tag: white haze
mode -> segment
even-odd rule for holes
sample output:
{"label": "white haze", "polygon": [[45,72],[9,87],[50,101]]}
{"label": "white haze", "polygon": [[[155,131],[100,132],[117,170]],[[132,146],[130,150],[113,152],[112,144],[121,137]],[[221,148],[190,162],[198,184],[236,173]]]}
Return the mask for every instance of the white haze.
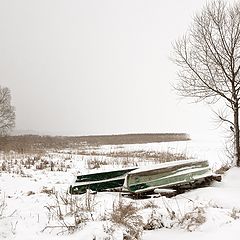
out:
{"label": "white haze", "polygon": [[201,9],[205,1],[199,0],[170,0],[166,1],[156,0],[123,0],[119,1],[111,0],[67,0],[20,0],[0,0],[0,85],[10,87],[12,94],[12,102],[16,109],[16,129],[32,131],[39,133],[66,134],[78,135],[87,134],[104,134],[146,132],[185,132],[189,133],[209,131],[214,128],[208,106],[189,104],[185,101],[181,101],[172,90],[170,83],[176,81],[176,66],[169,60],[172,50],[172,42],[185,33],[191,22],[192,16]]}

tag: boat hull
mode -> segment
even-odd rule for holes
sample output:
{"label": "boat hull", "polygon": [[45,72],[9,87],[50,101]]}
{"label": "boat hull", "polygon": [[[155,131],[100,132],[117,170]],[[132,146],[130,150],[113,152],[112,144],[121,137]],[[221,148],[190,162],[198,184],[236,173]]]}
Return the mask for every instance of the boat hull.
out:
{"label": "boat hull", "polygon": [[141,193],[148,192],[152,191],[157,188],[165,188],[174,189],[182,186],[191,185],[195,183],[205,179],[205,178],[213,176],[213,174],[209,166],[208,161],[186,160],[181,161],[173,162],[161,164],[157,167],[151,169],[145,170],[136,170],[128,173],[125,179],[124,186],[129,192],[138,194]]}
{"label": "boat hull", "polygon": [[137,168],[127,168],[129,169],[124,169],[111,171],[95,173],[77,176],[75,181],[73,185],[71,185],[69,190],[70,194],[82,194],[86,192],[89,189],[93,191],[105,191],[103,190],[118,188],[123,186],[126,174],[131,171],[135,170]]}

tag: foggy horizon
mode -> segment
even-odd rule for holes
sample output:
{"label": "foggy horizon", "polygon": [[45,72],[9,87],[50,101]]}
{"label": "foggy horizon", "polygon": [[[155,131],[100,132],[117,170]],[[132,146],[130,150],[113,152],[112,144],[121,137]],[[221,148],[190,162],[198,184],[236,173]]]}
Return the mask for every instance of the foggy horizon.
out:
{"label": "foggy horizon", "polygon": [[74,137],[79,137],[84,136],[82,137],[89,136],[106,136],[125,135],[140,135],[144,134],[148,135],[167,134],[185,134],[190,136],[192,134],[189,134],[185,132],[126,132],[112,133],[106,134],[108,133],[102,134],[101,133],[95,134],[77,134],[69,132],[68,132],[64,134],[64,132],[43,132],[31,130],[23,130],[13,129],[13,131],[9,134],[12,136],[30,135],[49,136],[53,136]]}
{"label": "foggy horizon", "polygon": [[21,1],[0,1],[0,30],[1,34],[0,43],[0,85],[11,90],[12,104],[16,109],[16,126],[14,132],[35,132],[39,134],[84,136],[85,135],[108,135],[132,133],[200,133],[216,129],[212,120],[211,109],[205,104],[188,104],[192,99],[180,100],[170,85],[177,79],[177,68],[170,60],[172,52],[172,43],[185,33],[192,21],[192,17],[195,13],[200,11],[205,2],[201,0],[168,1],[144,0],[123,1],[97,0],[85,1],[45,0],[41,1],[33,0],[23,0]]}

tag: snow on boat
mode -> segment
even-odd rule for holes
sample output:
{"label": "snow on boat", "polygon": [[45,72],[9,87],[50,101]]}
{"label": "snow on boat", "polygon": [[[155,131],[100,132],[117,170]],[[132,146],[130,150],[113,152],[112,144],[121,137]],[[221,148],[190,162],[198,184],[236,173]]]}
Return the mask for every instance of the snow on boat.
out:
{"label": "snow on boat", "polygon": [[156,189],[173,189],[177,190],[185,188],[192,188],[192,186],[197,186],[204,182],[209,182],[213,180],[221,181],[221,176],[213,174],[210,168],[207,160],[182,160],[180,161],[176,161],[164,163],[158,165],[151,168],[145,169],[138,169],[130,172],[126,175],[124,184],[124,188],[128,191],[133,194],[140,194],[150,192],[156,192]]}

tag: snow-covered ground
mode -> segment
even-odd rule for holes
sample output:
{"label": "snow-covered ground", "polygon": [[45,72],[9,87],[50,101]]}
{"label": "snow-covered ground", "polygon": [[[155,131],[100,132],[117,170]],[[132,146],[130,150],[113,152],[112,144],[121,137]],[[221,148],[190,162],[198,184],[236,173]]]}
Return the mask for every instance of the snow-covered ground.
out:
{"label": "snow-covered ground", "polygon": [[[34,239],[45,240],[50,239],[79,240],[122,239],[125,232],[129,231],[141,233],[141,239],[147,240],[168,239],[210,239],[214,238],[223,239],[229,238],[234,239],[239,239],[240,229],[240,169],[234,167],[225,173],[222,182],[216,183],[209,187],[193,190],[171,198],[161,197],[149,199],[134,200],[126,197],[122,197],[117,193],[103,192],[95,195],[87,194],[72,197],[66,193],[69,186],[73,180],[75,175],[79,173],[87,173],[93,171],[99,171],[99,169],[89,170],[88,163],[94,156],[80,155],[67,150],[58,153],[49,153],[41,157],[42,163],[52,161],[54,165],[54,171],[39,165],[39,159],[33,163],[23,162],[31,156],[22,156],[12,153],[8,155],[0,154],[0,164],[6,161],[11,163],[6,170],[0,173],[0,239],[30,240]],[[195,139],[191,141],[114,146],[102,146],[94,151],[100,153],[123,151],[166,151],[174,153],[180,152],[199,159],[208,159],[211,166],[216,169],[227,161],[223,149],[222,143],[212,139]],[[98,155],[94,157],[94,161],[104,162],[109,157]],[[116,215],[120,209],[123,213],[126,209],[132,209],[132,216],[129,210],[116,221]],[[116,168],[120,166],[111,166],[102,164],[101,169]],[[142,228],[154,230],[146,230],[142,232]],[[71,228],[71,226],[78,226],[78,228]]]}

